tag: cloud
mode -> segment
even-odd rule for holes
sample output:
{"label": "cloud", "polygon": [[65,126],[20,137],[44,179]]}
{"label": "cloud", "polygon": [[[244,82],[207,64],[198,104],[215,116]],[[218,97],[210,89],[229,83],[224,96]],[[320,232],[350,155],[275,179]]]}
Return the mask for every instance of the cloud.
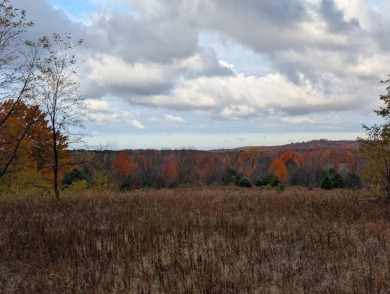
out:
{"label": "cloud", "polygon": [[[126,93],[128,95],[150,95],[166,91],[170,86],[169,82],[166,78],[166,75],[169,75],[169,69],[152,64],[141,64],[143,63],[128,64],[119,58],[109,55],[104,55],[97,58],[89,58],[87,64],[90,69],[87,79],[91,82],[90,83],[97,86],[101,95],[102,88],[107,93],[119,95]],[[93,94],[94,91],[91,88],[90,92],[94,97],[97,93]]]}
{"label": "cloud", "polygon": [[[169,95],[160,95],[142,98],[143,105],[158,106],[178,110],[196,110],[208,115],[221,118],[232,119],[266,116],[271,108],[274,112],[292,115],[298,115],[331,111],[336,111],[352,109],[357,107],[353,102],[354,96],[339,89],[325,95],[308,81],[304,84],[299,86],[291,82],[280,74],[272,74],[259,78],[251,76],[237,75],[225,77],[202,77],[187,81],[174,89]],[[136,102],[130,98],[133,104]]]}
{"label": "cloud", "polygon": [[[105,98],[106,100],[92,99],[87,99],[86,103],[91,111],[91,117],[94,124],[105,127],[110,126],[112,127],[120,125],[129,124],[137,129],[146,129],[146,127],[136,119],[133,117],[139,114],[135,111],[126,110],[115,104],[115,99]],[[107,100],[111,100],[111,102],[107,101]]]}
{"label": "cloud", "polygon": [[320,7],[320,13],[326,23],[328,30],[333,33],[345,33],[351,30],[359,27],[359,22],[355,18],[349,21],[345,20],[344,12],[336,7],[336,4],[331,0],[321,0]]}
{"label": "cloud", "polygon": [[135,119],[128,119],[127,121],[134,127],[138,129],[145,129],[145,126],[140,123],[140,122]]}
{"label": "cloud", "polygon": [[197,52],[188,58],[176,60],[170,64],[161,64],[148,62],[140,63],[128,63],[123,59],[108,54],[96,55],[87,59],[86,64],[89,69],[87,72],[87,81],[89,82],[85,89],[89,96],[96,97],[107,94],[127,97],[152,96],[152,95],[169,93],[172,89],[184,79],[191,79],[203,76],[226,76],[234,74],[231,68],[224,63],[219,62],[213,49],[209,48],[198,48]]}
{"label": "cloud", "polygon": [[93,47],[95,52],[104,53],[110,52],[114,56],[119,56],[127,62],[148,62],[166,64],[178,59],[187,58],[194,54],[197,48],[197,31],[192,26],[177,15],[170,18],[164,17],[136,17],[131,14],[118,12],[118,11],[107,9],[89,16],[88,25],[88,29],[86,39],[87,46]]}
{"label": "cloud", "polygon": [[164,115],[166,120],[177,123],[186,123],[186,122],[182,117],[178,116],[174,116],[170,114],[166,114]]}
{"label": "cloud", "polygon": [[294,116],[292,117],[282,117],[281,120],[288,123],[309,123],[314,122],[313,120],[308,117],[304,116]]}
{"label": "cloud", "polygon": [[34,25],[32,28],[28,29],[27,36],[28,40],[35,41],[44,36],[52,36],[53,33],[63,34],[71,32],[73,37],[76,39],[80,39],[85,36],[84,27],[81,22],[76,22],[70,18],[68,14],[63,10],[54,8],[53,6],[49,5],[47,1],[41,0],[28,1],[20,0],[12,0],[12,4],[14,7],[26,10],[26,16],[28,21],[33,21]]}
{"label": "cloud", "polygon": [[[123,124],[139,129],[147,128],[140,122],[148,120],[147,129],[160,127],[142,113],[135,113],[134,108],[155,109],[155,117],[163,117],[169,121],[187,123],[180,128],[191,127],[190,119],[183,120],[182,111],[197,117],[196,126],[203,124],[209,126],[211,120],[228,125],[259,119],[271,126],[297,124],[320,128],[330,126],[329,114],[338,124],[347,125],[360,124],[355,116],[371,114],[371,110],[377,107],[379,94],[384,90],[378,81],[386,78],[390,64],[390,47],[386,32],[390,29],[389,4],[382,1],[380,9],[367,0],[266,0],[262,1],[208,0],[120,0],[100,1],[98,8],[77,21],[61,10],[55,9],[44,0],[29,1],[15,0],[15,5],[27,9],[27,18],[35,20],[36,26],[29,36],[36,37],[53,32],[70,31],[76,39],[84,38],[85,42],[78,54],[80,79],[83,92],[90,100],[97,124],[117,126]],[[206,40],[203,35],[212,36]],[[249,74],[247,66],[252,66]]]}

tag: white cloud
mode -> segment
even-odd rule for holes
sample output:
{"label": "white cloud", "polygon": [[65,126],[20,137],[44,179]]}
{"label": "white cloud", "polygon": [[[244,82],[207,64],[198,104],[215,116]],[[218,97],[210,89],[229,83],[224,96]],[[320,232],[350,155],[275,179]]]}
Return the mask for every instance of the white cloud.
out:
{"label": "white cloud", "polygon": [[221,112],[221,116],[224,118],[232,119],[236,119],[249,117],[255,114],[256,110],[253,108],[246,105],[230,105],[232,106],[227,106],[223,108]]}
{"label": "white cloud", "polygon": [[313,120],[308,117],[304,116],[294,116],[292,117],[282,117],[281,120],[288,123],[309,123],[314,122]]}
{"label": "white cloud", "polygon": [[170,114],[166,114],[164,115],[166,120],[178,123],[186,123],[185,119],[179,116],[174,116]]}
{"label": "white cloud", "polygon": [[[275,113],[284,113],[292,115],[299,115],[305,113],[317,113],[332,110],[334,111],[354,107],[351,102],[355,96],[338,91],[333,94],[324,95],[319,88],[307,81],[302,81],[302,85],[297,85],[289,81],[284,77],[279,74],[271,74],[264,77],[258,78],[251,76],[238,75],[223,77],[202,77],[195,79],[185,81],[178,86],[168,95],[159,95],[143,98],[139,100],[130,100],[134,103],[141,102],[145,105],[158,106],[178,110],[184,109],[189,110],[197,110],[210,116],[226,118],[244,118],[256,116],[262,116],[271,110]],[[336,82],[331,80],[328,82],[337,85]]]}
{"label": "white cloud", "polygon": [[153,64],[140,64],[142,63],[129,64],[117,57],[109,55],[103,55],[98,58],[89,58],[87,63],[91,70],[88,76],[89,81],[96,84],[101,87],[113,88],[117,87],[121,89],[125,88],[137,92],[149,92],[149,89],[158,88],[164,86],[166,82],[166,68]]}
{"label": "white cloud", "polygon": [[140,122],[135,119],[127,119],[128,122],[134,127],[138,129],[145,129],[145,126],[140,123]]}
{"label": "white cloud", "polygon": [[103,97],[107,100],[89,99],[86,101],[89,108],[92,110],[91,115],[94,124],[107,127],[108,126],[116,126],[125,124],[129,124],[137,129],[145,129],[145,126],[136,119],[135,120],[134,116],[139,115],[136,111],[123,109],[116,99],[112,97]]}
{"label": "white cloud", "polygon": [[96,111],[105,111],[109,109],[109,105],[106,101],[93,99],[89,99],[85,101],[87,102],[86,103],[91,110]]}

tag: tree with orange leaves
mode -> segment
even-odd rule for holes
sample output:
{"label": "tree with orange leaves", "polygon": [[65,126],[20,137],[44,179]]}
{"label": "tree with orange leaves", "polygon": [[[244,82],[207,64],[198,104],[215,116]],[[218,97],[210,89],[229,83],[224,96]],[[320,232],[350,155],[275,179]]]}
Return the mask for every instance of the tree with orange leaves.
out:
{"label": "tree with orange leaves", "polygon": [[134,172],[137,167],[137,165],[134,161],[131,155],[127,154],[124,150],[118,153],[118,154],[113,160],[113,170],[115,174],[116,174],[123,179],[130,174]]}
{"label": "tree with orange leaves", "polygon": [[42,167],[42,163],[40,160],[40,150],[45,148],[47,141],[49,130],[45,116],[36,105],[30,106],[26,105],[22,100],[17,101],[9,100],[0,104],[0,118],[8,114],[7,118],[0,127],[0,178],[8,173],[13,173],[23,168],[28,167],[40,170]]}
{"label": "tree with orange leaves", "polygon": [[178,184],[177,182],[178,178],[178,173],[177,160],[175,156],[170,156],[165,160],[162,173],[163,175],[164,185],[167,187],[174,186]]}
{"label": "tree with orange leaves", "polygon": [[269,173],[278,177],[281,181],[285,181],[288,177],[288,172],[286,166],[282,160],[278,159],[274,159],[271,165],[268,170]]}
{"label": "tree with orange leaves", "polygon": [[285,165],[288,161],[292,161],[295,162],[297,166],[300,166],[302,160],[301,159],[295,152],[291,151],[283,151],[285,152],[281,152],[279,156],[279,159],[285,163]]}
{"label": "tree with orange leaves", "polygon": [[215,179],[215,163],[212,154],[207,152],[208,153],[202,153],[197,156],[196,161],[196,172],[195,172],[197,179],[198,182],[206,183],[207,184],[211,184]]}

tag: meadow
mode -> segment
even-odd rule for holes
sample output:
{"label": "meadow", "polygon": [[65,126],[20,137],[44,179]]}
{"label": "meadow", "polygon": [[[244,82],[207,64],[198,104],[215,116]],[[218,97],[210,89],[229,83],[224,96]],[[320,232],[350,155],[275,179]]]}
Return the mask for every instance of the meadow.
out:
{"label": "meadow", "polygon": [[138,190],[126,193],[113,193],[91,192],[81,195],[63,195],[59,202],[47,196],[21,195],[17,197],[0,196],[0,293],[293,293],[390,293],[390,204],[364,201],[359,199],[370,197],[370,192],[338,190],[327,191],[292,188],[282,193],[255,188],[249,189],[230,186],[161,190]]}

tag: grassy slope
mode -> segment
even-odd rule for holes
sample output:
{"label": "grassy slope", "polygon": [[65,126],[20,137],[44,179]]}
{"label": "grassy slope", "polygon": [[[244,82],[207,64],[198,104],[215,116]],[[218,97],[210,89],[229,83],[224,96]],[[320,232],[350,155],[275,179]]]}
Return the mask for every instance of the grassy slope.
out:
{"label": "grassy slope", "polygon": [[384,293],[390,291],[390,205],[357,201],[358,197],[367,197],[361,192],[334,191],[330,192],[290,190],[282,194],[256,189],[228,188],[187,189],[150,191],[137,191],[127,194],[69,196],[58,203],[50,199],[39,199],[0,200],[0,293],[124,293],[218,293],[327,292],[348,293],[355,292]]}

